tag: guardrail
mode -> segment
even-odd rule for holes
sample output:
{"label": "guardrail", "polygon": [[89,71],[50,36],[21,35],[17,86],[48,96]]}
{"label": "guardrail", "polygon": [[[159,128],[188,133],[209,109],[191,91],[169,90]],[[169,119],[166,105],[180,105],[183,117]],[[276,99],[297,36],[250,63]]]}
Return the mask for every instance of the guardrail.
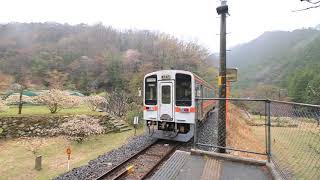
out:
{"label": "guardrail", "polygon": [[[226,101],[227,107],[226,112],[222,112],[217,110],[210,114],[208,122],[197,124],[196,135],[195,134],[194,144],[197,148],[216,151],[220,149],[224,149],[232,155],[253,158],[261,160],[265,160],[273,164],[283,179],[315,179],[320,177],[320,106],[308,104],[262,99],[228,98],[202,98],[197,101],[202,102],[207,100]],[[215,132],[213,139],[208,143],[200,137],[202,131]],[[219,119],[219,113],[226,113],[226,121]],[[227,133],[219,133],[219,128],[225,128]],[[206,123],[213,123],[213,126],[207,125],[200,125]],[[206,128],[212,128],[209,131]],[[226,142],[221,143],[221,140]]]}

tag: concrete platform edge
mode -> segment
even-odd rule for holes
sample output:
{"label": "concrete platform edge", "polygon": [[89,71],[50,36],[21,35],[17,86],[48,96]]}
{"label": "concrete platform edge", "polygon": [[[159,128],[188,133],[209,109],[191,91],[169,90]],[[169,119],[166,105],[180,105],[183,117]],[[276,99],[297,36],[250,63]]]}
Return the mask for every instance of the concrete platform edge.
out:
{"label": "concrete platform edge", "polygon": [[210,152],[196,149],[191,149],[191,154],[194,155],[206,155],[218,158],[223,159],[230,161],[244,163],[244,164],[248,164],[262,166],[266,166],[267,164],[267,162],[265,161],[253,159],[250,158],[238,157],[227,154],[218,153],[214,152]]}
{"label": "concrete platform edge", "polygon": [[270,163],[268,162],[267,161],[266,166],[271,174],[273,179],[276,180],[283,180],[283,179],[280,175],[276,169],[275,165],[271,162]]}

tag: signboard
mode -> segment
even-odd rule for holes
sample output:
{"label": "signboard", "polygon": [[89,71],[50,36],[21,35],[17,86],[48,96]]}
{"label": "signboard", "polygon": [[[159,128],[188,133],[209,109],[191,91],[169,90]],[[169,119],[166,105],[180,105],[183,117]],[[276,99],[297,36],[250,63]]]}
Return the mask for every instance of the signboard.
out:
{"label": "signboard", "polygon": [[71,148],[69,146],[66,151],[66,152],[68,156],[68,160],[70,160],[71,152]]}
{"label": "signboard", "polygon": [[222,77],[220,76],[219,75],[217,79],[218,81],[218,86],[221,86],[222,84]]}
{"label": "signboard", "polygon": [[139,117],[137,116],[134,117],[134,122],[133,123],[134,125],[138,125],[139,123]]}
{"label": "signboard", "polygon": [[237,80],[237,73],[238,69],[236,68],[227,68],[226,75],[226,80],[230,82],[236,82]]}
{"label": "signboard", "polygon": [[156,78],[148,78],[147,77],[146,82],[156,82]]}
{"label": "signboard", "polygon": [[66,151],[68,158],[68,165],[67,163],[68,172],[70,169],[70,161],[71,157],[70,159],[71,153],[71,149],[69,146],[66,150]]}

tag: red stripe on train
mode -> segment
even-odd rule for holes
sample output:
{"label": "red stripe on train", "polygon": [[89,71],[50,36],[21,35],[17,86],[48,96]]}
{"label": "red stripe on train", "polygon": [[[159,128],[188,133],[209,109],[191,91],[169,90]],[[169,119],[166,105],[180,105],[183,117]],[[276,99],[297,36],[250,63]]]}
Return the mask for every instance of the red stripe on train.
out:
{"label": "red stripe on train", "polygon": [[214,100],[209,100],[207,101],[202,103],[202,107],[205,108],[209,107],[208,106],[216,104],[216,101]]}

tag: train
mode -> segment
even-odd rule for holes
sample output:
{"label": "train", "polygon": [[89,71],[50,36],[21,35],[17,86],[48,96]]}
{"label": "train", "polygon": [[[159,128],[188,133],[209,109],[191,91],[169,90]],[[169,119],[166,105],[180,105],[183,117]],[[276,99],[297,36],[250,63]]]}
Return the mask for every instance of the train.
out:
{"label": "train", "polygon": [[144,75],[143,102],[143,118],[146,124],[147,130],[150,136],[160,139],[164,139],[183,142],[187,142],[194,136],[196,124],[194,123],[200,123],[204,121],[208,115],[208,113],[216,107],[216,100],[197,100],[195,99],[208,98],[214,98],[215,94],[215,88],[194,73],[188,71],[178,70],[161,70]]}

